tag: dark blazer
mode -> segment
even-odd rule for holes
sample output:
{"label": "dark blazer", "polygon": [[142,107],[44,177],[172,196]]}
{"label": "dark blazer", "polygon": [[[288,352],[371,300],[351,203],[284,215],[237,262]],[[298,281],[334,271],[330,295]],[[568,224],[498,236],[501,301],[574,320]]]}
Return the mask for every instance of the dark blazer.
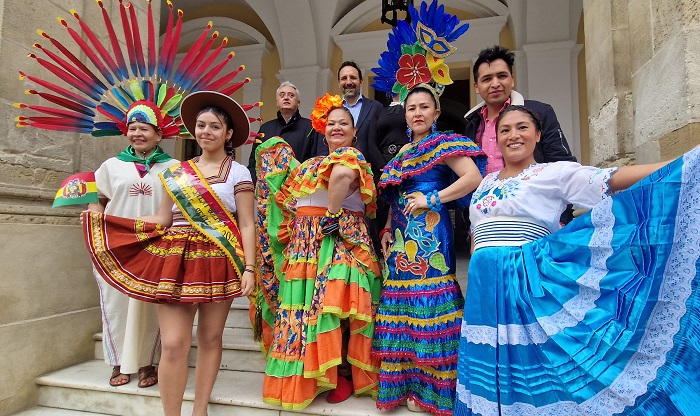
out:
{"label": "dark blazer", "polygon": [[372,166],[375,182],[378,182],[379,178],[384,167],[398,152],[403,146],[410,141],[406,133],[407,127],[405,116],[405,111],[403,105],[394,105],[380,109],[370,128],[370,134],[366,153],[364,154],[367,160]]}
{"label": "dark blazer", "polygon": [[[568,143],[564,135],[555,113],[551,105],[542,102],[531,100],[524,100],[523,105],[537,114],[542,122],[542,132],[540,141],[537,145],[534,152],[535,160],[539,163],[562,161],[576,161],[570,150]],[[480,125],[483,121],[480,112],[482,105],[472,109],[465,117],[467,122],[465,131],[465,135],[481,146],[476,137],[476,135]],[[512,93],[511,105],[519,104],[515,100]]]}
{"label": "dark blazer", "polygon": [[[357,120],[355,126],[357,129],[357,145],[355,146],[363,155],[367,156],[367,145],[370,134],[370,125],[373,124],[372,120],[376,119],[379,112],[384,106],[379,102],[364,96],[363,95],[361,109]],[[321,139],[317,151],[317,155],[328,155],[328,149]]]}

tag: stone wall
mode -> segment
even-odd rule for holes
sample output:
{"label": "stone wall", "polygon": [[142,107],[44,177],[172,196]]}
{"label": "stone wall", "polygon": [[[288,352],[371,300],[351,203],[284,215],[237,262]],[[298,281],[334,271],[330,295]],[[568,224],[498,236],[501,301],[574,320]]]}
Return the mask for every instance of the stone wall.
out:
{"label": "stone wall", "polygon": [[627,157],[644,164],[678,156],[700,142],[700,128],[697,124],[700,119],[700,54],[700,2],[696,0],[661,1],[649,0],[584,0],[584,10],[588,85],[591,163],[599,164]]}
{"label": "stone wall", "polygon": [[[19,81],[19,71],[55,82],[61,82],[27,55],[33,53],[43,58],[47,57],[32,45],[36,42],[55,51],[49,40],[38,35],[35,29],[41,29],[64,44],[77,56],[84,58],[56,17],[63,17],[73,29],[80,32],[79,24],[68,12],[74,8],[83,20],[95,29],[103,27],[101,10],[94,0],[0,0],[0,143],[0,311],[0,375],[0,415],[7,415],[36,404],[38,389],[33,380],[39,375],[94,358],[93,335],[101,330],[99,297],[83,242],[78,217],[80,209],[51,209],[51,203],[58,187],[64,178],[76,172],[93,170],[106,159],[120,152],[127,145],[123,137],[98,139],[71,133],[55,133],[29,128],[16,128],[14,118],[22,112],[12,105],[18,102],[46,105],[37,95],[25,95],[25,90],[42,88],[27,80]],[[120,33],[119,1],[104,0],[105,6]],[[145,29],[145,2],[134,2]],[[159,10],[160,0],[152,2],[155,11]],[[105,40],[104,29],[97,34]]]}

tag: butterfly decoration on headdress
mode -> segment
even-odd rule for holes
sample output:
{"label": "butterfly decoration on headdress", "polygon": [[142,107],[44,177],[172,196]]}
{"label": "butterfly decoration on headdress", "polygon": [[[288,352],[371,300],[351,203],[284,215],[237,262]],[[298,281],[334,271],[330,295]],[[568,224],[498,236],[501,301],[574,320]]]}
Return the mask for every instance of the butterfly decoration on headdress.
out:
{"label": "butterfly decoration on headdress", "polygon": [[[64,82],[63,86],[20,71],[20,80],[26,80],[47,90],[28,89],[25,93],[39,96],[51,104],[47,105],[14,104],[30,114],[16,117],[17,126],[90,134],[97,137],[126,134],[127,113],[132,114],[135,106],[160,112],[156,117],[147,118],[158,122],[164,137],[176,137],[187,132],[180,118],[180,103],[183,97],[193,92],[202,90],[217,91],[230,96],[251,80],[246,78],[238,82],[232,82],[244,68],[243,64],[231,71],[223,71],[235,53],[219,58],[228,41],[225,36],[217,47],[212,48],[219,35],[217,31],[212,32],[211,20],[179,63],[175,64],[181,36],[183,12],[178,10],[176,23],[173,14],[173,3],[168,0],[169,14],[163,44],[158,51],[151,1],[147,0],[147,40],[143,43],[134,5],[119,0],[119,14],[124,37],[119,39],[102,0],[97,0],[105,23],[102,29],[108,36],[112,54],[75,10],[70,11],[82,31],[84,38],[63,19],[58,18],[88,62],[84,63],[63,44],[42,30],[36,31],[58,51],[53,51],[38,43],[33,45],[47,56],[28,55]],[[262,103],[241,106],[246,112]],[[125,41],[124,52],[119,40]],[[250,122],[262,120],[249,117]]]}
{"label": "butterfly decoration on headdress", "polygon": [[431,4],[421,3],[419,12],[411,3],[408,10],[412,24],[400,20],[390,33],[387,43],[388,50],[382,53],[378,62],[379,67],[371,69],[376,74],[372,87],[377,90],[399,95],[400,101],[404,101],[409,91],[419,84],[427,84],[433,87],[439,97],[445,87],[453,82],[449,74],[449,68],[443,61],[456,49],[449,44],[467,31],[470,26],[466,23],[459,27],[460,20],[455,16],[445,12],[444,6],[433,0]]}

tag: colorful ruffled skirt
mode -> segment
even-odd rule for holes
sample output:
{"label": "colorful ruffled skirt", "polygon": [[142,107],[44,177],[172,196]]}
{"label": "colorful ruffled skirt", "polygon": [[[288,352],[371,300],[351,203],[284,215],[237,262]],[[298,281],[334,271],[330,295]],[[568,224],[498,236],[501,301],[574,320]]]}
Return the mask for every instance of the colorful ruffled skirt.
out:
{"label": "colorful ruffled skirt", "polygon": [[167,302],[200,303],[226,301],[241,295],[241,281],[226,254],[212,241],[192,226],[175,226],[166,228],[158,224],[92,212],[82,214],[85,242],[96,270],[113,287],[133,298],[148,302],[159,303]]}
{"label": "colorful ruffled skirt", "polygon": [[426,194],[432,190],[450,186],[451,169],[445,165],[437,165],[421,175],[403,180],[401,188],[402,195],[392,201],[392,229],[394,243],[387,261],[389,272],[383,287],[376,319],[373,347],[373,355],[381,360],[380,380],[377,405],[378,409],[393,409],[407,398],[412,398],[422,409],[439,416],[451,415],[454,402],[460,332],[464,301],[455,273],[455,249],[453,243],[453,231],[448,207],[444,206],[438,211],[427,210],[407,218],[403,213],[406,200],[404,195],[416,192]]}
{"label": "colorful ruffled skirt", "polygon": [[696,149],[644,179],[626,191],[604,200],[591,211],[555,233],[518,247],[488,247],[476,250],[470,262],[469,279],[461,342],[455,415],[687,415],[700,415],[700,290],[700,150]]}
{"label": "colorful ruffled skirt", "polygon": [[308,406],[319,393],[337,387],[338,367],[343,361],[343,325],[349,325],[349,341],[346,358],[352,369],[352,380],[355,394],[376,395],[378,365],[370,356],[373,329],[373,311],[381,289],[381,279],[376,257],[373,252],[366,224],[362,214],[346,211],[340,219],[340,229],[337,235],[322,236],[320,222],[326,207],[299,207],[296,212],[282,267],[284,279],[280,281],[274,322],[263,389],[264,402],[295,410]]}

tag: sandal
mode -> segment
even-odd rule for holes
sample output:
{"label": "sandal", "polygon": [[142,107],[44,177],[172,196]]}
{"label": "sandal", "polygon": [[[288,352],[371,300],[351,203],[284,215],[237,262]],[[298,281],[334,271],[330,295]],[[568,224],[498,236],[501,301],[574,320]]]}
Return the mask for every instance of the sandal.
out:
{"label": "sandal", "polygon": [[406,403],[409,411],[419,413],[426,413],[415,401],[413,398],[408,398]]}
{"label": "sandal", "polygon": [[116,387],[124,385],[130,382],[130,374],[122,374],[120,371],[120,366],[114,366],[110,378],[109,382],[110,386]]}
{"label": "sandal", "polygon": [[138,376],[139,380],[138,385],[139,388],[145,388],[150,387],[158,383],[158,375],[155,366],[151,366],[147,366],[143,367],[138,370]]}

